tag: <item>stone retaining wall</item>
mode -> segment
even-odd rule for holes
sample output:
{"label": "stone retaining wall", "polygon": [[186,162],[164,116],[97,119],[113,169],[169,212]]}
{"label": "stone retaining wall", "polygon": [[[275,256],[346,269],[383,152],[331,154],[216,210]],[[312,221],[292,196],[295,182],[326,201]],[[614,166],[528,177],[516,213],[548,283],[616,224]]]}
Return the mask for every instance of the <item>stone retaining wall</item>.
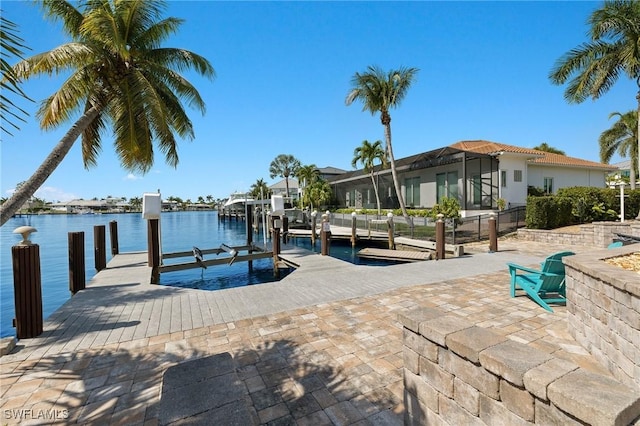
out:
{"label": "stone retaining wall", "polygon": [[604,259],[636,252],[640,252],[640,244],[634,244],[611,250],[598,251],[562,258],[565,264],[567,292],[568,329],[575,339],[609,370],[616,378],[625,383],[640,386],[640,274],[607,264]]}
{"label": "stone retaining wall", "polygon": [[622,223],[618,222],[594,222],[591,224],[580,225],[580,231],[576,233],[563,232],[559,232],[555,230],[543,230],[520,228],[517,232],[518,238],[527,241],[534,241],[543,243],[563,245],[569,246],[574,245],[603,248],[608,246],[614,239],[616,234],[622,234],[640,237],[640,222],[635,221]]}
{"label": "stone retaining wall", "polygon": [[495,331],[475,326],[456,314],[446,314],[434,308],[421,308],[399,315],[399,321],[404,325],[403,334],[405,424],[464,425],[501,424],[517,425],[532,424],[570,424],[627,425],[640,418],[640,389],[625,385],[612,378],[587,371],[572,362],[558,358],[529,346],[511,340]]}

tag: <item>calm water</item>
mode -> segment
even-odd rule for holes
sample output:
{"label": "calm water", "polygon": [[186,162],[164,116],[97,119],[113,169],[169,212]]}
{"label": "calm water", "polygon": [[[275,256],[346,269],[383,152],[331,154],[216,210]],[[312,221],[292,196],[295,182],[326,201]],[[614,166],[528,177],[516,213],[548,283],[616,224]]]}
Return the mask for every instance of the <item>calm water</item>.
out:
{"label": "calm water", "polygon": [[[15,315],[11,247],[21,240],[21,236],[12,233],[15,228],[25,225],[34,226],[37,230],[30,239],[40,247],[43,306],[43,314],[45,319],[69,299],[68,254],[68,232],[84,232],[86,277],[87,284],[95,274],[93,250],[93,228],[97,225],[106,225],[106,236],[107,262],[111,259],[110,248],[109,222],[116,220],[118,227],[119,252],[143,251],[147,249],[147,224],[138,213],[127,214],[79,215],[35,215],[12,218],[0,228],[0,277],[0,338],[16,334],[11,322]],[[232,221],[218,223],[217,212],[177,212],[162,214],[160,223],[163,252],[190,251],[196,246],[202,249],[219,247],[222,242],[231,245],[242,245],[246,244],[245,223]],[[210,267],[205,270],[195,269],[162,274],[160,284],[212,290],[273,281],[272,261],[268,259],[254,261],[251,275],[245,262]],[[254,235],[254,242],[259,246],[264,239]],[[185,258],[181,260],[191,262],[192,258]]]}

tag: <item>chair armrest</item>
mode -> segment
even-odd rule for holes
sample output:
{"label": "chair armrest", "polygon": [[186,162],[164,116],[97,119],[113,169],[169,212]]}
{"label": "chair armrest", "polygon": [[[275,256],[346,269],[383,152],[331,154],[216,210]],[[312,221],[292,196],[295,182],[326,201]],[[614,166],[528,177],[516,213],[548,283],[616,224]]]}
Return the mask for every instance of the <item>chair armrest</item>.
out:
{"label": "chair armrest", "polygon": [[510,271],[516,271],[521,270],[526,272],[538,274],[542,274],[542,271],[539,269],[535,269],[512,263],[507,263],[508,268],[509,267]]}

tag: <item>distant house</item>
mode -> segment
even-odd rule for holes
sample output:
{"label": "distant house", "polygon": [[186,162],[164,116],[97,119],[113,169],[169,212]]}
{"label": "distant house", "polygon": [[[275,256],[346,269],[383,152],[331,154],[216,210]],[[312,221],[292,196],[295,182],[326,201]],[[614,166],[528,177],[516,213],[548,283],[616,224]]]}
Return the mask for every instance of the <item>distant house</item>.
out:
{"label": "distant house", "polygon": [[[546,152],[483,140],[459,142],[448,146],[396,160],[396,166],[406,205],[411,208],[429,208],[441,201],[443,197],[456,198],[460,203],[462,217],[497,210],[497,200],[503,198],[509,207],[525,205],[528,187],[537,187],[550,194],[556,193],[559,188],[578,186],[605,187],[605,178],[615,167],[609,165]],[[359,208],[376,208],[376,201],[370,176],[361,169],[337,176],[330,181],[339,206]],[[399,204],[395,192],[390,169],[376,166],[374,176],[378,183],[382,208],[387,209],[398,208]]]}
{"label": "distant house", "polygon": [[[299,189],[298,180],[289,176],[288,181],[290,203],[294,203],[299,199]],[[286,198],[287,196],[287,183],[285,179],[283,179],[268,187],[270,188],[272,195],[280,195]]]}
{"label": "distant house", "polygon": [[132,206],[123,199],[117,198],[106,198],[108,199],[96,200],[87,200],[79,199],[66,202],[53,203],[51,207],[53,211],[75,214],[102,213],[104,212],[115,213],[129,211]]}

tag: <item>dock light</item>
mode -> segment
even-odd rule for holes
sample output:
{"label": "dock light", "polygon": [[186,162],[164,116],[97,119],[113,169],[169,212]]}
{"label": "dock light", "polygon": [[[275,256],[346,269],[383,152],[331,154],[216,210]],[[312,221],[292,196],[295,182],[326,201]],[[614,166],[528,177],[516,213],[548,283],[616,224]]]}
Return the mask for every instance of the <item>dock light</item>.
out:
{"label": "dock light", "polygon": [[392,218],[393,217],[393,213],[392,212],[388,212],[387,215],[388,218]]}
{"label": "dock light", "polygon": [[318,213],[317,210],[314,210],[311,214],[312,218],[316,218]]}
{"label": "dock light", "polygon": [[444,214],[440,213],[436,215],[437,219],[437,220],[442,221],[443,217],[444,219]]}
{"label": "dock light", "polygon": [[23,238],[24,239],[17,244],[17,245],[24,246],[28,246],[33,244],[29,239],[30,234],[34,232],[37,232],[37,229],[33,227],[29,226],[22,226],[17,228],[12,232],[16,234],[21,234]]}

